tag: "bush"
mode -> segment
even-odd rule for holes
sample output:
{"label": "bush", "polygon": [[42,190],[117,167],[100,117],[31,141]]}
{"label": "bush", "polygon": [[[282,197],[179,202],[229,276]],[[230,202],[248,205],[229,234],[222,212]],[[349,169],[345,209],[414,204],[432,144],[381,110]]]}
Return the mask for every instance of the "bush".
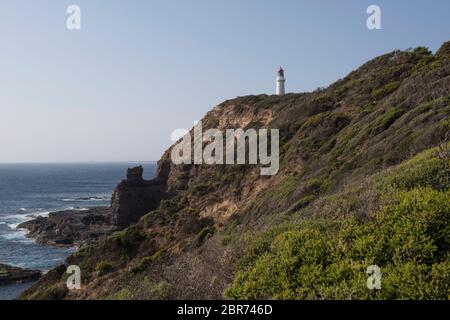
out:
{"label": "bush", "polygon": [[66,286],[63,285],[59,286],[54,286],[46,289],[36,297],[39,300],[63,300],[66,296],[68,292],[68,290]]}
{"label": "bush", "polygon": [[215,230],[216,229],[212,226],[207,226],[200,230],[199,232],[196,236],[194,240],[195,245],[198,246],[206,240],[210,235],[214,234]]}
{"label": "bush", "polygon": [[109,297],[110,299],[117,300],[165,300],[170,298],[170,293],[172,289],[171,285],[165,281],[155,282],[150,281],[147,277],[140,276],[136,279],[130,284],[128,286],[121,289]]}
{"label": "bush", "polygon": [[126,229],[122,231],[116,232],[110,237],[118,246],[124,250],[124,252],[127,256],[131,256],[135,254],[135,252],[140,244],[145,238],[141,230],[138,225],[136,225]]}
{"label": "bush", "polygon": [[133,267],[131,271],[134,273],[140,273],[144,271],[151,266],[153,262],[157,261],[162,255],[163,254],[162,251],[158,251],[153,254],[153,255],[142,258],[139,263],[134,267]]}
{"label": "bush", "polygon": [[400,82],[396,81],[389,83],[380,88],[378,88],[372,91],[372,97],[378,100],[390,94],[399,88],[400,84]]}
{"label": "bush", "polygon": [[386,130],[399,118],[404,114],[404,111],[394,107],[387,110],[383,115],[376,119],[374,123],[371,126],[370,132],[372,135],[376,135]]}
{"label": "bush", "polygon": [[[275,228],[265,232],[253,240],[244,257],[238,264],[235,280],[225,292],[226,298],[239,299],[447,299],[450,295],[450,194],[448,182],[442,178],[446,168],[439,160],[431,157],[431,149],[393,170],[375,177],[376,186],[381,187],[383,206],[368,215],[368,219],[362,220],[352,216],[335,221],[332,216],[319,221],[315,217],[309,218],[298,224],[282,228]],[[380,266],[382,271],[382,290],[369,290],[366,285],[367,276],[367,267],[374,264]]]}
{"label": "bush", "polygon": [[399,167],[398,173],[391,178],[391,183],[396,187],[402,189],[410,189],[416,186],[427,186],[434,189],[443,191],[450,189],[450,168],[449,164],[442,160],[437,158],[428,159],[424,162],[420,157],[407,162]]}
{"label": "bush", "polygon": [[112,265],[110,263],[103,261],[101,261],[96,264],[95,271],[97,275],[98,276],[102,276],[112,271],[113,269]]}

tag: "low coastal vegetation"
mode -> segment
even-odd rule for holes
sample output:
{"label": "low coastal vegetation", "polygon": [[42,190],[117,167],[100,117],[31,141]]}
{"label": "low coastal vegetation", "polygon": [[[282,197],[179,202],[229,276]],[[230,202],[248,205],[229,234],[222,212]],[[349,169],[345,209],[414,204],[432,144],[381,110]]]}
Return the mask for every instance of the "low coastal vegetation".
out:
{"label": "low coastal vegetation", "polygon": [[[205,127],[236,128],[276,128],[280,130],[280,171],[273,177],[261,177],[258,165],[176,166],[170,163],[170,149],[159,162],[159,177],[171,196],[161,201],[156,209],[144,215],[138,223],[83,247],[67,259],[66,264],[78,264],[82,271],[82,289],[78,291],[63,290],[66,278],[63,272],[52,271],[23,295],[24,299],[54,298],[63,299],[316,299],[448,299],[450,295],[450,183],[449,128],[450,110],[450,41],[434,54],[425,48],[394,52],[375,58],[327,88],[321,88],[313,92],[280,96],[246,96],[226,101],[211,110],[202,121]],[[369,290],[366,284],[370,264],[381,267],[381,289]]]}
{"label": "low coastal vegetation", "polygon": [[[436,149],[428,151],[397,167],[371,177],[361,186],[353,186],[336,195],[319,198],[315,204],[317,208],[327,207],[328,211],[334,214],[320,217],[307,215],[305,210],[294,213],[300,222],[291,222],[264,232],[253,241],[238,265],[236,278],[231,286],[225,292],[226,297],[238,299],[449,299],[450,267],[450,161],[435,157]],[[369,265],[379,265],[382,271],[382,290],[369,290],[366,285],[367,276],[365,272]],[[368,209],[372,206],[380,206],[375,212]],[[380,199],[380,205],[369,202]],[[368,215],[360,215],[361,210]]]}

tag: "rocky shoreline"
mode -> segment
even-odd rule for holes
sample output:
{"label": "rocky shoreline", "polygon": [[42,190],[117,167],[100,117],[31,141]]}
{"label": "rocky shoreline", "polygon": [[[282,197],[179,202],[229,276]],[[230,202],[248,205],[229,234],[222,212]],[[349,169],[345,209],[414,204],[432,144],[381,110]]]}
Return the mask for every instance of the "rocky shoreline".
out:
{"label": "rocky shoreline", "polygon": [[82,211],[76,210],[72,210],[50,213],[48,217],[40,217],[20,224],[17,228],[29,230],[27,237],[34,239],[40,244],[56,247],[78,247],[90,241],[96,240],[103,236],[110,234],[118,229],[112,222],[112,209],[107,207],[98,207]]}
{"label": "rocky shoreline", "polygon": [[6,285],[22,283],[30,282],[39,280],[41,278],[42,274],[39,270],[32,270],[1,264],[0,265],[0,285]]}
{"label": "rocky shoreline", "polygon": [[79,247],[89,242],[94,241],[102,237],[123,229],[132,224],[137,223],[140,217],[154,209],[158,206],[161,200],[167,197],[165,190],[165,184],[161,179],[143,180],[143,168],[140,166],[128,169],[126,178],[120,182],[114,191],[110,207],[94,207],[83,211],[77,210],[70,210],[51,213],[46,217],[38,217],[34,219],[23,223],[18,226],[19,229],[25,229],[29,231],[27,237],[34,239],[37,243],[55,247]]}

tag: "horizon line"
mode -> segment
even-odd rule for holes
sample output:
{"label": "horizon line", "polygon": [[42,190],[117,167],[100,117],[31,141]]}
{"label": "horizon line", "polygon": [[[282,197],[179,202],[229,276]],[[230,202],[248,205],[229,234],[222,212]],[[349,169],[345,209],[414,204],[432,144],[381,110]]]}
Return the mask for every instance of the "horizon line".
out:
{"label": "horizon line", "polygon": [[0,165],[15,164],[113,164],[118,163],[116,164],[123,163],[156,163],[159,161],[155,160],[145,160],[141,161],[135,160],[125,160],[109,161],[105,161],[101,160],[103,161],[24,161],[10,162],[12,161],[4,162],[0,161]]}

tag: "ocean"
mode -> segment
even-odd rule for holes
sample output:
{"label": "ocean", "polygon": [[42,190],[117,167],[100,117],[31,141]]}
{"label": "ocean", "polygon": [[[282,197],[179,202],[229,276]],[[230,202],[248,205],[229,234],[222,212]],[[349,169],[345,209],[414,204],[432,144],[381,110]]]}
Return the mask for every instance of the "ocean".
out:
{"label": "ocean", "polygon": [[[109,206],[112,192],[118,183],[125,178],[127,168],[142,164],[121,162],[119,163],[70,164],[0,164],[0,263],[21,267],[41,270],[45,272],[61,263],[75,249],[68,249],[54,248],[36,244],[33,240],[26,238],[26,231],[17,229],[17,225],[38,216],[45,216],[52,212],[64,210],[84,210],[90,207]],[[27,284],[0,286],[0,299],[14,299],[21,292],[33,284],[28,282]],[[156,172],[156,163],[143,163],[145,179],[153,178]]]}

